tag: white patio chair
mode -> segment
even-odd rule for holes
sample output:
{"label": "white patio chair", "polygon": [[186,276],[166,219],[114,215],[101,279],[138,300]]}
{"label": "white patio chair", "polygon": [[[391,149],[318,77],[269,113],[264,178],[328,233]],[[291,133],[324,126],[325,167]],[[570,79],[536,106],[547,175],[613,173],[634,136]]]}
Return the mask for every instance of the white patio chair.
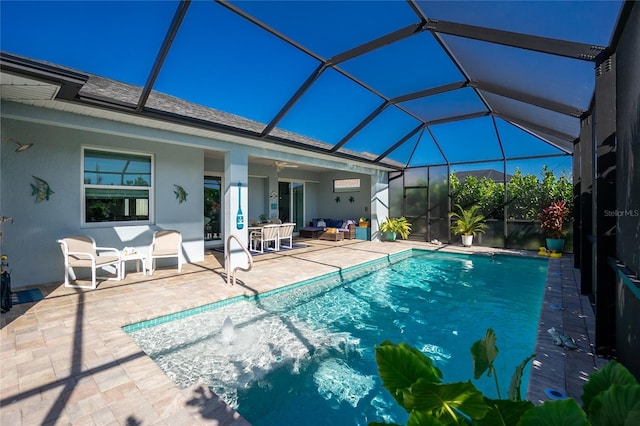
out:
{"label": "white patio chair", "polygon": [[[260,230],[252,231],[250,235],[250,250],[256,252],[264,253],[265,250],[270,250],[279,251],[279,240],[278,238],[280,225],[274,224],[270,224],[261,227]],[[275,247],[272,250],[269,246],[272,241]],[[259,243],[259,249],[257,248]]]}
{"label": "white patio chair", "polygon": [[[89,236],[77,235],[64,238],[57,241],[60,245],[64,259],[64,287],[96,289],[97,269],[112,266],[116,269],[116,277],[98,277],[110,280],[119,280],[122,278],[120,253],[118,249],[109,247],[97,247],[94,239]],[[87,268],[91,269],[91,275],[92,279],[91,286],[84,286],[77,284],[72,284],[69,278],[71,274],[73,281],[77,280],[73,268]],[[101,255],[98,253],[111,253],[106,255]]]}
{"label": "white patio chair", "polygon": [[153,240],[149,247],[148,266],[149,275],[153,275],[153,273],[156,268],[156,259],[163,258],[177,258],[177,262],[178,272],[181,273],[182,263],[182,237],[180,232],[176,230],[162,230],[154,232]]}
{"label": "white patio chair", "polygon": [[[285,223],[279,226],[279,234],[278,238],[279,248],[286,247],[284,248],[292,249],[292,240],[295,223]],[[288,240],[289,242],[288,246],[283,244],[283,239],[284,241]]]}

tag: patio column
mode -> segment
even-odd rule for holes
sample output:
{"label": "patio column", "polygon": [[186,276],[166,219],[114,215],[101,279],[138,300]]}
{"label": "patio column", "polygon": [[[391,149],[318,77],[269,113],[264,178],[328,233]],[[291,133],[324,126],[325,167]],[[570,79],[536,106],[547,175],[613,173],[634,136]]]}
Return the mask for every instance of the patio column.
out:
{"label": "patio column", "polygon": [[234,238],[230,240],[230,250],[227,252],[227,241],[233,234],[241,241],[244,246],[248,247],[248,234],[247,230],[248,222],[248,152],[243,146],[238,146],[225,153],[224,164],[224,194],[225,206],[224,210],[225,218],[224,225],[225,261],[230,260],[232,270],[235,266],[246,267],[248,264],[247,256]]}
{"label": "patio column", "polygon": [[371,231],[371,240],[376,240],[380,241],[381,237],[378,232],[380,223],[386,219],[389,215],[389,195],[388,172],[378,171],[373,175],[371,175],[371,204],[370,213],[371,219],[370,223]]}

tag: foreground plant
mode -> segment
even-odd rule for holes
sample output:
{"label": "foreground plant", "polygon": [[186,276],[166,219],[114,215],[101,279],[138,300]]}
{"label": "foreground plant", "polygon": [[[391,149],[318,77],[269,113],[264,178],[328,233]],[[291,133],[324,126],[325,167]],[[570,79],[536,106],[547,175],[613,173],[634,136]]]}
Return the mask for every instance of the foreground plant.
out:
{"label": "foreground plant", "polygon": [[[500,399],[500,393],[493,363],[498,354],[495,333],[489,328],[484,338],[474,343],[471,348],[474,366],[474,378],[479,379],[486,371],[488,377],[495,376],[498,399],[491,399],[484,396],[471,382],[442,383],[442,372],[434,365],[432,360],[417,349],[405,343],[395,344],[387,340],[375,349],[379,373],[385,387],[399,404],[409,413],[408,426],[461,425],[520,425],[524,426],[543,425],[631,425],[640,424],[640,385],[631,373],[621,364],[611,361],[601,370],[592,374],[583,389],[581,408],[574,399],[547,401],[537,407],[529,401],[521,401],[520,394],[521,376],[526,365],[534,356],[529,357],[515,369],[508,394],[510,399]],[[387,423],[370,422],[369,426],[388,425]]]}

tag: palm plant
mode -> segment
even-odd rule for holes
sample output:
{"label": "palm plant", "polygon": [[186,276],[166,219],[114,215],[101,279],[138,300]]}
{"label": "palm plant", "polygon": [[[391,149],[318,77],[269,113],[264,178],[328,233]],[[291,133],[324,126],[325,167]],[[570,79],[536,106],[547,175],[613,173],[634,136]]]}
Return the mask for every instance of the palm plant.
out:
{"label": "palm plant", "polygon": [[487,228],[484,215],[479,212],[479,206],[476,204],[465,210],[458,204],[454,205],[461,213],[451,212],[450,216],[455,219],[452,229],[455,235],[475,236],[479,233],[485,232]]}

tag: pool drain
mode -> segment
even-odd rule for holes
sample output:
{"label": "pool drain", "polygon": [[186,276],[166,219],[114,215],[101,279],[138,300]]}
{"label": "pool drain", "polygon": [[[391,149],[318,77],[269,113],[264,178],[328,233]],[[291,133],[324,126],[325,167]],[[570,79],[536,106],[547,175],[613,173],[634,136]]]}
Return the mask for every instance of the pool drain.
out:
{"label": "pool drain", "polygon": [[547,388],[546,390],[545,388],[545,393],[550,399],[555,400],[563,400],[567,398],[567,396],[561,391],[555,389]]}

